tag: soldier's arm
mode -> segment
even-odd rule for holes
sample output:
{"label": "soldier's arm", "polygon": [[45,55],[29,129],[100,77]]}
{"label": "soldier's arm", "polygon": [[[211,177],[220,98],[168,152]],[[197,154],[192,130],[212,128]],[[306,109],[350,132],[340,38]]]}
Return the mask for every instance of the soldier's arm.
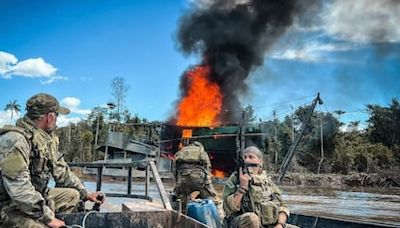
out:
{"label": "soldier's arm", "polygon": [[202,163],[205,168],[206,168],[207,172],[211,172],[211,162],[209,157],[207,153],[208,152],[202,151],[201,151],[199,155],[200,162]]}
{"label": "soldier's arm", "polygon": [[79,191],[81,200],[85,200],[88,194],[87,190],[86,189],[79,178],[72,172],[68,165],[65,161],[62,155],[63,154],[58,153],[52,160],[52,173],[56,183],[57,188],[58,187],[66,187],[73,188]]}
{"label": "soldier's arm", "polygon": [[268,181],[270,182],[272,189],[273,192],[275,196],[279,203],[279,213],[280,213],[279,217],[282,218],[281,213],[284,213],[286,216],[285,221],[286,223],[286,217],[287,219],[290,215],[290,211],[283,199],[280,189],[279,190],[278,185],[277,187],[269,177]]}
{"label": "soldier's arm", "polygon": [[226,215],[226,217],[228,217],[234,213],[239,211],[240,209],[240,204],[235,203],[236,199],[240,198],[240,201],[244,195],[239,192],[236,191],[237,177],[234,172],[228,180],[225,185],[223,191],[223,208]]}
{"label": "soldier's arm", "polygon": [[29,162],[30,146],[25,137],[18,133],[14,132],[9,132],[3,135],[1,145],[7,145],[2,148],[4,154],[1,154],[4,156],[0,163],[2,181],[7,193],[11,199],[17,206],[19,210],[32,218],[37,220],[47,225],[54,217],[54,212],[46,205],[46,201],[43,197],[40,192],[36,191],[31,182],[29,167]]}

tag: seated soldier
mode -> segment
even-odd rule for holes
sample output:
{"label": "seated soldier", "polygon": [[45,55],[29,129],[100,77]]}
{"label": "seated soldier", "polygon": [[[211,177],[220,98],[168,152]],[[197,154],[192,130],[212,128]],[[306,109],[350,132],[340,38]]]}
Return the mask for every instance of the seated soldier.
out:
{"label": "seated soldier", "polygon": [[[88,200],[101,204],[96,198],[101,192],[88,193],[83,184],[71,170],[58,150],[59,140],[55,133],[57,118],[59,114],[69,114],[69,109],[60,106],[56,98],[48,94],[40,93],[30,98],[26,104],[26,115],[17,121],[15,126],[6,126],[0,129],[0,227],[50,227],[54,228],[65,227],[65,222],[55,217],[56,212],[73,212],[77,210],[80,200]],[[48,183],[52,176],[56,184],[55,188],[49,188]]]}
{"label": "seated soldier", "polygon": [[222,205],[216,194],[216,192],[211,181],[211,163],[208,155],[203,146],[200,142],[195,141],[194,143],[184,147],[175,154],[175,168],[174,172],[176,183],[174,190],[176,197],[181,200],[183,210],[185,210],[187,204],[191,197],[191,193],[198,191],[199,193],[198,198],[204,199],[206,198],[210,198],[214,201],[221,219],[223,218],[223,212]]}
{"label": "seated soldier", "polygon": [[247,147],[242,154],[246,169],[239,168],[239,175],[235,171],[229,178],[224,187],[223,194],[223,206],[226,217],[226,221],[229,227],[244,227],[248,228],[271,227],[282,228],[286,227],[286,222],[289,216],[289,210],[282,199],[280,190],[278,188],[267,175],[262,168],[263,164],[263,158],[262,153],[257,147]]}

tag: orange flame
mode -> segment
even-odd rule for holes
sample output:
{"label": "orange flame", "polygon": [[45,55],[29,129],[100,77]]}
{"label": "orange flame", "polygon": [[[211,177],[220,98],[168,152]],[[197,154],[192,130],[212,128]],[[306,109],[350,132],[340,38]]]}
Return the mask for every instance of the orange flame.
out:
{"label": "orange flame", "polygon": [[220,124],[218,118],[222,105],[222,95],[218,84],[209,81],[210,67],[206,66],[198,66],[189,71],[186,76],[188,77],[190,85],[186,95],[180,102],[178,106],[177,125],[182,126],[216,126]]}
{"label": "orange flame", "polygon": [[212,171],[212,175],[215,177],[222,178],[227,176],[225,171],[221,170],[219,170],[213,169]]}

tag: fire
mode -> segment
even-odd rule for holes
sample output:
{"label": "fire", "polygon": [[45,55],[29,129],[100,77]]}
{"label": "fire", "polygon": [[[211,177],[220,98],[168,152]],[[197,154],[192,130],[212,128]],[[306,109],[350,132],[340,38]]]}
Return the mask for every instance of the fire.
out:
{"label": "fire", "polygon": [[180,102],[178,106],[177,125],[182,126],[216,126],[220,124],[218,117],[222,106],[222,96],[219,85],[210,81],[209,82],[210,67],[206,66],[198,66],[189,71],[186,76],[189,82],[189,88],[185,97]]}
{"label": "fire", "polygon": [[221,178],[226,177],[226,175],[225,171],[221,170],[219,170],[213,169],[212,171],[212,175],[215,177]]}

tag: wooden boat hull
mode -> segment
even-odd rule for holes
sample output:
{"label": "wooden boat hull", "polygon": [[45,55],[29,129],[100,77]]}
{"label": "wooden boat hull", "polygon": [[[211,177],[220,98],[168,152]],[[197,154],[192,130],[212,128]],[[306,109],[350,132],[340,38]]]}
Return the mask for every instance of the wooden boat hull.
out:
{"label": "wooden boat hull", "polygon": [[94,212],[82,213],[60,214],[56,216],[65,221],[66,225],[70,226],[77,225],[87,228],[143,228],[153,227],[172,228],[206,228],[207,226],[187,216],[182,214],[179,217],[177,212],[165,210],[153,211],[131,212],[130,211],[101,213]]}
{"label": "wooden boat hull", "polygon": [[[90,214],[84,213],[59,214],[58,217],[64,220],[68,226],[78,225],[87,228],[146,228],[150,227],[177,228],[202,228],[209,227],[183,214],[182,213],[179,217],[176,211],[160,210],[162,211],[145,211],[137,212],[125,211],[123,212],[101,213],[90,212]],[[380,224],[364,222],[358,222],[320,217],[295,214],[292,214],[288,222],[291,224],[301,227],[308,228],[333,228],[337,227],[356,228],[377,228],[400,227],[400,226],[392,224]]]}
{"label": "wooden boat hull", "polygon": [[367,222],[363,222],[351,221],[344,219],[328,218],[313,216],[309,216],[298,214],[291,214],[288,223],[301,227],[324,228],[346,227],[347,228],[379,228],[396,227],[400,227],[399,225],[389,224],[380,224]]}

